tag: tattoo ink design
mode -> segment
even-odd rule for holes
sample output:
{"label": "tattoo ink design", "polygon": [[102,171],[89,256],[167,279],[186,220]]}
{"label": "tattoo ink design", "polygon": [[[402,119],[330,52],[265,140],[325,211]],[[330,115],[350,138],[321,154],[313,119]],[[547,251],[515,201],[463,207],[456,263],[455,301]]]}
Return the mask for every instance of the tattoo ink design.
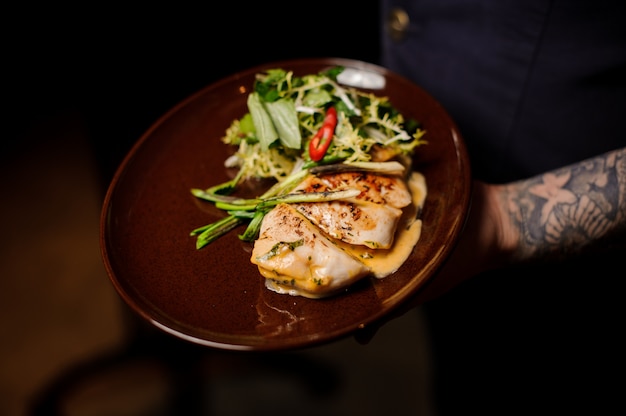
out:
{"label": "tattoo ink design", "polygon": [[621,149],[526,180],[513,183],[507,187],[508,199],[507,204],[513,223],[519,227],[520,235],[520,255],[522,259],[539,258],[549,256],[561,257],[578,252],[603,238],[624,230],[626,218],[626,149]]}

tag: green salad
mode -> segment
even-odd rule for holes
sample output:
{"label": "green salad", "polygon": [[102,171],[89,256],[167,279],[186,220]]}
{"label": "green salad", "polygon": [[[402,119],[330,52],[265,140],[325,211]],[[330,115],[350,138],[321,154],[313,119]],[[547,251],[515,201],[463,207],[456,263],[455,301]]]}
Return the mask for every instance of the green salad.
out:
{"label": "green salad", "polygon": [[[245,232],[238,237],[245,241],[255,241],[263,216],[278,203],[317,202],[351,198],[355,196],[353,190],[313,193],[290,193],[292,189],[309,174],[346,170],[365,170],[383,173],[396,173],[406,168],[397,160],[412,155],[417,147],[426,143],[425,131],[417,120],[406,120],[387,98],[340,84],[336,78],[345,68],[338,66],[319,73],[295,77],[293,72],[278,68],[256,74],[253,89],[247,99],[248,112],[232,122],[221,141],[237,150],[225,162],[225,167],[239,169],[234,179],[205,189],[194,188],[190,191],[196,197],[213,203],[227,215],[216,222],[191,230],[190,236],[196,236],[196,248],[200,249],[242,224],[248,223]],[[237,198],[237,188],[244,180],[274,178],[275,184],[262,195],[252,199]]]}

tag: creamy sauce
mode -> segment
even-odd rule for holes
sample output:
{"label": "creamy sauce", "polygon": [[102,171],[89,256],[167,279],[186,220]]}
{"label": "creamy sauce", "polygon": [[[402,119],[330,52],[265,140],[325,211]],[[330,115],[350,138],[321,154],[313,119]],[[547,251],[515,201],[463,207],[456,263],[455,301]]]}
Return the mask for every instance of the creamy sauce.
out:
{"label": "creamy sauce", "polygon": [[403,210],[403,214],[395,234],[393,246],[391,249],[379,249],[375,250],[359,246],[349,245],[345,244],[341,245],[344,249],[360,259],[364,264],[370,268],[372,275],[378,278],[383,278],[393,273],[407,260],[418,241],[421,235],[422,223],[421,219],[417,218],[419,212],[423,207],[427,191],[425,179],[423,175],[414,171],[409,179],[408,183],[412,196],[412,204]]}

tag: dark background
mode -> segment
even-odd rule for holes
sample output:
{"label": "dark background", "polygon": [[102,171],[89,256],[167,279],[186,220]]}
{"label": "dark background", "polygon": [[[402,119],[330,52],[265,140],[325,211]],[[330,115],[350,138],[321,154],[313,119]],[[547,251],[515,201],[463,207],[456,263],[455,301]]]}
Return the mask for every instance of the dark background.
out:
{"label": "dark background", "polygon": [[14,28],[5,40],[4,87],[9,108],[5,129],[8,133],[4,155],[29,147],[22,134],[43,119],[70,108],[79,111],[85,118],[104,183],[109,180],[123,157],[137,139],[164,113],[183,99],[213,82],[234,72],[269,62],[302,57],[344,57],[377,63],[379,51],[377,1],[362,2],[337,1],[314,6],[282,1],[249,3],[232,2],[191,7],[169,5],[142,10],[92,8],[88,11],[76,9],[20,10],[7,15]]}
{"label": "dark background", "polygon": [[[377,62],[379,51],[378,2],[369,0],[360,2],[337,1],[320,3],[286,2],[228,2],[215,5],[204,2],[200,8],[168,3],[140,10],[106,7],[92,4],[64,9],[57,2],[48,9],[28,4],[29,9],[3,8],[5,21],[2,54],[3,142],[0,163],[16,155],[28,155],[32,139],[56,141],[53,147],[73,156],[69,140],[54,134],[31,135],[27,133],[62,112],[76,111],[84,121],[105,187],[129,148],[161,115],[194,92],[231,73],[263,63],[301,57],[335,56]],[[551,397],[551,403],[575,408],[583,400],[600,405],[620,396],[609,387],[614,386],[604,369],[620,377],[621,342],[617,342],[616,317],[622,316],[614,274],[607,271],[624,269],[614,256],[613,261],[579,262],[566,270],[558,265],[539,274],[533,269],[520,269],[517,276],[508,276],[508,285],[495,277],[475,283],[474,292],[499,294],[477,306],[475,299],[465,295],[465,304],[450,296],[437,307],[451,313],[438,324],[436,336],[448,343],[433,346],[444,365],[436,374],[454,374],[446,392],[463,394],[454,404],[469,408],[486,396],[504,401],[524,395],[512,387],[527,387],[530,406],[539,402],[538,396]],[[28,217],[27,227],[14,234],[39,242],[41,222]],[[45,187],[47,177],[43,171],[34,182],[25,182],[24,187]],[[531,374],[535,369],[537,376],[528,385],[521,379],[511,385],[518,374]],[[26,252],[28,262],[38,261],[38,250]],[[20,211],[27,213],[35,198],[30,196]],[[541,314],[555,307],[554,298],[561,301],[555,314]],[[73,259],[81,256],[73,243],[69,252]],[[46,213],[52,201],[41,198],[46,209],[36,209]],[[46,222],[58,222],[53,209]],[[60,222],[58,234],[65,231],[66,223]],[[50,274],[58,268],[55,257]],[[488,381],[484,383],[474,377],[478,374]],[[578,386],[579,379],[590,381]],[[8,223],[17,220],[7,216]]]}

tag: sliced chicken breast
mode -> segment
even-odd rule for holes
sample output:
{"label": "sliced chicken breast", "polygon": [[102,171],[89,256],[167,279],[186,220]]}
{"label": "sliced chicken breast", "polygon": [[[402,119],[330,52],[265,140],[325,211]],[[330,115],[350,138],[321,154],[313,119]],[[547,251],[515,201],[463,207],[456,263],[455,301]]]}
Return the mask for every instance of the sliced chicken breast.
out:
{"label": "sliced chicken breast", "polygon": [[353,245],[360,245],[378,249],[385,249],[391,247],[398,222],[402,214],[401,208],[405,207],[411,203],[411,195],[404,180],[399,177],[360,172],[345,172],[320,175],[311,175],[296,187],[295,191],[312,192],[321,192],[344,189],[358,189],[361,193],[355,198],[347,201],[295,204],[295,208],[331,237]]}
{"label": "sliced chicken breast", "polygon": [[259,237],[255,242],[250,261],[257,265],[261,274],[266,278],[266,287],[277,292],[314,298],[329,296],[350,285],[369,274],[370,270],[366,265],[341,249],[328,238],[314,225],[289,204],[279,204],[266,214],[261,227]]}
{"label": "sliced chicken breast", "polygon": [[365,202],[345,201],[333,201],[329,202],[294,204],[294,208],[331,237],[353,245],[361,245],[376,249],[390,248],[393,243],[395,231],[399,220],[402,214],[402,210],[389,205]]}
{"label": "sliced chicken breast", "polygon": [[396,208],[402,208],[408,205],[412,202],[411,194],[404,178],[398,176],[384,175],[368,172],[344,172],[338,173],[319,175],[312,175],[307,178],[295,188],[295,191],[312,192],[320,192],[350,188],[361,190],[361,194],[356,197],[357,200],[373,203],[382,204],[384,203]]}

